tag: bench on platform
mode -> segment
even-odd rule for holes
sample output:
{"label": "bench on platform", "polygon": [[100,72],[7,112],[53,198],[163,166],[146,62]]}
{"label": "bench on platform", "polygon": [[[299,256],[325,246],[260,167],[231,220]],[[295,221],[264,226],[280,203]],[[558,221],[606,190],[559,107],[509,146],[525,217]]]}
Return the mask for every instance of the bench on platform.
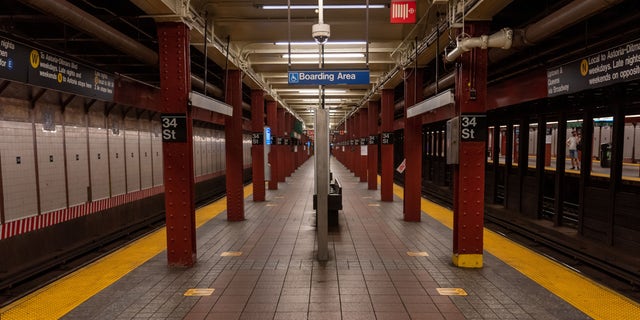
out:
{"label": "bench on platform", "polygon": [[[328,226],[338,226],[338,211],[343,209],[342,202],[342,187],[338,179],[336,178],[329,184],[328,203]],[[317,211],[317,196],[318,195],[314,194],[313,199],[313,209]]]}

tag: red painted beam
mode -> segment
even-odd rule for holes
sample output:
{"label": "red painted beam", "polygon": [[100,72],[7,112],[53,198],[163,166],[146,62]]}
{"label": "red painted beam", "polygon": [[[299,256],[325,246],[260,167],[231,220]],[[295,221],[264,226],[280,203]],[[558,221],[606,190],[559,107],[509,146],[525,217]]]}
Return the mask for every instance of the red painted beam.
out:
{"label": "red painted beam", "polygon": [[[251,149],[252,157],[252,163],[253,197],[253,201],[265,201],[265,191],[264,152],[264,146],[263,141],[259,141],[263,143],[252,145]],[[253,134],[263,136],[264,126],[264,90],[252,90],[251,95],[251,113],[252,117],[251,122]]]}
{"label": "red painted beam", "polygon": [[382,110],[381,119],[381,167],[381,201],[393,201],[393,189],[394,161],[394,148],[393,143],[387,144],[383,139],[385,134],[391,134],[393,137],[394,115],[394,91],[391,89],[383,89],[381,97],[381,106]]}
{"label": "red painted beam", "polygon": [[[484,139],[476,139],[472,142],[469,136],[465,138],[462,134],[459,145],[459,164],[454,167],[454,193],[453,264],[460,267],[477,268],[482,267],[485,168],[485,161],[486,143]],[[487,51],[478,48],[462,55],[457,70],[455,82],[456,90],[455,100],[458,107],[457,115],[476,115],[481,117],[486,115],[487,95]],[[486,22],[467,23],[465,32],[473,36],[479,36],[488,32],[490,28]],[[461,118],[461,128],[471,129],[487,132],[487,127],[477,127],[478,121],[470,122]]]}
{"label": "red painted beam", "polygon": [[407,118],[407,109],[412,106],[423,100],[422,91],[422,69],[407,69],[404,76],[405,80],[404,91],[405,100],[404,109],[405,118],[404,139],[404,152],[406,161],[404,195],[404,221],[421,221],[421,194],[422,172],[422,123],[420,117],[415,117]]}
{"label": "red painted beam", "polygon": [[[369,136],[375,137],[374,141],[369,140],[369,144],[367,145],[368,151],[367,161],[368,175],[367,179],[368,183],[368,190],[377,190],[378,157],[378,149],[379,139],[378,130],[379,108],[379,101],[368,101],[368,132]],[[377,142],[374,144],[370,143],[372,142]]]}
{"label": "red painted beam", "polygon": [[158,23],[157,27],[160,52],[160,74],[161,88],[160,111],[164,114],[173,114],[185,117],[184,129],[170,120],[163,124],[163,138],[165,129],[169,131],[169,138],[175,133],[184,130],[184,142],[177,138],[170,141],[163,141],[163,153],[167,246],[168,265],[173,266],[189,267],[194,265],[197,257],[196,250],[194,193],[193,138],[192,117],[187,111],[190,82],[189,28],[183,23],[168,23]]}
{"label": "red painted beam", "polygon": [[[272,143],[270,152],[268,156],[268,160],[270,165],[271,174],[271,178],[268,183],[268,190],[277,190],[278,188],[279,173],[277,164],[278,160],[277,146]],[[270,127],[273,139],[274,141],[278,131],[277,112],[277,102],[273,101],[267,101],[267,126]]]}
{"label": "red painted beam", "polygon": [[227,209],[227,221],[241,221],[245,219],[244,214],[243,166],[243,139],[242,135],[243,131],[242,106],[242,72],[238,70],[231,70],[227,72],[226,87],[227,104],[231,105],[233,109],[233,116],[227,116],[225,120],[225,138],[226,160],[226,187]]}

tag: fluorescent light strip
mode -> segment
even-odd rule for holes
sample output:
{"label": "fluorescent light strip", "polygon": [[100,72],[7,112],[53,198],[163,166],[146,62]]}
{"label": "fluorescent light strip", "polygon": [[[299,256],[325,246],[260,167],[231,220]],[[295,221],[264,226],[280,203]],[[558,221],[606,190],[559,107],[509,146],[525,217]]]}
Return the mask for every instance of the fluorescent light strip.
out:
{"label": "fluorescent light strip", "polygon": [[[296,91],[299,93],[314,93],[318,94],[319,93],[318,89],[300,89]],[[325,89],[325,93],[344,93],[348,92],[346,90],[336,89]]]}
{"label": "fluorescent light strip", "polygon": [[[363,58],[365,54],[361,53],[325,53],[323,58]],[[292,55],[291,53],[291,58],[296,59],[311,59],[313,58],[318,59],[320,55],[317,53],[293,53]],[[289,54],[284,54],[283,53],[282,58],[289,58]]]}
{"label": "fluorescent light strip", "polygon": [[[333,41],[329,40],[325,45],[325,46],[330,45],[365,45],[367,41]],[[310,41],[308,42],[291,42],[291,45],[302,45],[309,46],[313,45],[314,46],[318,46],[318,43]],[[289,43],[285,41],[274,42],[275,45],[284,46],[288,45]]]}
{"label": "fluorescent light strip", "polygon": [[[267,10],[285,10],[289,9],[296,10],[314,10],[318,9],[318,5],[292,5],[289,7],[286,5],[262,5],[261,8]],[[323,5],[323,9],[366,9],[368,5]],[[382,9],[388,6],[381,4],[370,4],[368,9]]]}

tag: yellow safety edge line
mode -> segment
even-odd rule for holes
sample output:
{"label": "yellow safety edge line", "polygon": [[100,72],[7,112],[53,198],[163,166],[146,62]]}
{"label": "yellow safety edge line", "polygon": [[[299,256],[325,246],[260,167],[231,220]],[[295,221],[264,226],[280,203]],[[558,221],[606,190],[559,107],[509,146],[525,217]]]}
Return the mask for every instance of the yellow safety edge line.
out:
{"label": "yellow safety edge line", "polygon": [[[532,280],[594,319],[610,320],[631,319],[635,317],[640,317],[640,304],[548,258],[534,252],[527,248],[485,228],[483,233],[484,239],[484,249],[496,257],[514,268]],[[453,229],[453,211],[421,198],[421,210],[450,229]],[[404,194],[403,188],[394,184],[394,194],[403,200]]]}
{"label": "yellow safety edge line", "polygon": [[[0,319],[4,320],[45,319],[59,319],[93,296],[147,261],[166,249],[166,229],[162,228],[56,281],[1,309],[0,310]],[[226,210],[226,197],[195,211],[197,228]],[[251,183],[243,189],[245,198],[252,194],[253,190]]]}

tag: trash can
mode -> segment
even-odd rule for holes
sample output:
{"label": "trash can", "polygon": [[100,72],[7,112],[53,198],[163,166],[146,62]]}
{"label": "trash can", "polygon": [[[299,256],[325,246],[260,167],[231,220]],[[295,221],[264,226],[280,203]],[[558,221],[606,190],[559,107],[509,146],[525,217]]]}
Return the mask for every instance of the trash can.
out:
{"label": "trash can", "polygon": [[605,168],[609,168],[611,165],[611,144],[607,143],[603,144],[601,144],[600,149],[600,156],[599,154],[600,159],[600,163],[601,167]]}

